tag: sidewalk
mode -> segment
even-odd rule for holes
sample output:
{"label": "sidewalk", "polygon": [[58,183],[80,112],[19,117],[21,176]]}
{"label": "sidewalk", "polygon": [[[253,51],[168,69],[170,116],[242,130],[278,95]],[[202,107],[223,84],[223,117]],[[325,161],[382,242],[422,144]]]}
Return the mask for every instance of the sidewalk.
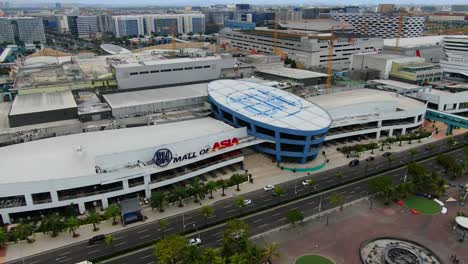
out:
{"label": "sidewalk", "polygon": [[[241,185],[241,192],[236,192],[234,186],[225,190],[226,196],[222,197],[222,189],[213,193],[214,199],[206,199],[201,201],[202,205],[193,202],[193,199],[188,199],[182,208],[175,206],[166,206],[165,212],[161,213],[156,210],[152,211],[150,207],[144,207],[143,214],[149,218],[144,222],[133,223],[129,226],[135,226],[197,209],[204,205],[212,204],[222,199],[240,195],[249,192],[260,189],[269,184],[279,184],[297,177],[301,177],[307,174],[299,172],[295,173],[278,168],[268,157],[258,153],[246,156],[244,162],[245,166],[253,176],[254,183],[245,183]],[[39,233],[33,235],[36,241],[30,244],[24,241],[19,243],[9,243],[6,252],[6,261],[44,252],[49,250],[78,242],[85,241],[98,234],[106,234],[118,231],[126,228],[119,225],[113,226],[110,220],[103,222],[99,225],[100,230],[96,232],[92,231],[93,225],[85,225],[80,227],[77,232],[81,235],[77,238],[72,238],[72,235],[66,232],[62,232],[55,238]],[[336,151],[336,146],[322,149],[326,152],[326,158],[331,161],[321,170],[309,173],[312,174],[348,164],[351,159],[346,158],[342,153]],[[393,145],[391,151],[385,147],[385,151],[395,152],[407,149],[422,144],[433,142],[438,139],[430,138],[424,139],[421,144],[414,140],[412,145],[405,143],[399,148],[398,143]],[[314,167],[320,164],[326,159],[321,153],[317,159],[304,165],[292,164],[286,164],[292,167]],[[363,159],[371,155],[369,150],[361,155],[359,159]],[[373,156],[377,156],[383,153],[379,150],[375,150]],[[217,178],[229,178],[231,175]],[[359,142],[355,142],[347,145],[353,145]],[[365,143],[365,140],[358,143]]]}

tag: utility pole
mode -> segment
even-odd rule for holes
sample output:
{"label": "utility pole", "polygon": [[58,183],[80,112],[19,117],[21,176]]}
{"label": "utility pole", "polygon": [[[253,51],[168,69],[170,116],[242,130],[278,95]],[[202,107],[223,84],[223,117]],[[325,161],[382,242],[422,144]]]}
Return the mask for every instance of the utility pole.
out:
{"label": "utility pole", "polygon": [[195,223],[193,223],[193,226],[196,230],[198,234],[198,236],[199,240],[201,236],[200,237],[200,233],[198,229],[199,228],[197,228]]}
{"label": "utility pole", "polygon": [[319,207],[319,213],[318,217],[320,218],[321,216],[322,202],[322,196],[320,196]]}

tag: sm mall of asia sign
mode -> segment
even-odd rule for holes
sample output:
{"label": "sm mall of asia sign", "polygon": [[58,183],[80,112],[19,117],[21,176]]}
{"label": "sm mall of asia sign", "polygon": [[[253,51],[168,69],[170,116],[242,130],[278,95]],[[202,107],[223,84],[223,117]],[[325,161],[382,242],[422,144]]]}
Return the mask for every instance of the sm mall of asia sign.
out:
{"label": "sm mall of asia sign", "polygon": [[178,163],[201,156],[205,155],[209,153],[231,147],[240,143],[237,137],[232,138],[216,142],[210,147],[204,148],[196,152],[189,152],[179,156],[174,156],[171,150],[164,148],[157,150],[154,155],[153,160],[157,166],[161,167],[165,167],[171,163]]}

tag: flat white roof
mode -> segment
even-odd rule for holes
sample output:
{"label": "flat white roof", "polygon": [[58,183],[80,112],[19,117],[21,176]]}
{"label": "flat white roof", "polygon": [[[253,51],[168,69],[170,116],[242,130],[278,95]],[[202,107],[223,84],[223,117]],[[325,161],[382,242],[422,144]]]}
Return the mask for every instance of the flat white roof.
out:
{"label": "flat white roof", "polygon": [[71,91],[66,91],[62,92],[40,93],[17,95],[13,103],[10,111],[10,115],[26,114],[31,113],[48,111],[61,109],[76,108],[77,106]]}
{"label": "flat white roof", "polygon": [[458,216],[455,219],[456,223],[461,226],[467,229],[468,229],[468,217]]}
{"label": "flat white roof", "polygon": [[[62,136],[13,145],[0,148],[0,167],[2,171],[0,178],[0,183],[28,182],[84,176],[95,174],[96,157],[102,155],[133,151],[179,142],[231,130],[235,128],[209,117],[193,120],[134,128],[116,129]],[[81,146],[81,152],[76,150]]]}
{"label": "flat white roof", "polygon": [[[400,44],[399,42],[400,47],[407,48],[411,48],[421,46],[442,45],[442,41],[444,37],[467,37],[463,35],[456,35],[452,36],[444,35],[438,35],[436,36],[426,36],[418,37],[404,38],[400,38]],[[397,40],[398,39],[395,38],[391,39],[384,39],[384,46],[386,46],[395,47],[396,45]]]}
{"label": "flat white roof", "polygon": [[314,78],[326,77],[329,75],[321,73],[305,70],[291,68],[283,67],[270,67],[266,68],[259,68],[255,71],[262,73],[270,74],[293,79],[300,79],[298,80]]}
{"label": "flat white roof", "polygon": [[354,89],[351,90],[327,94],[309,97],[308,100],[322,107],[327,110],[335,109],[340,107],[353,105],[357,105],[365,103],[372,103],[388,101],[398,101],[398,106],[405,110],[419,109],[425,106],[425,104],[416,100],[400,95],[398,95],[394,92],[390,92],[378,90],[370,89]]}
{"label": "flat white roof", "polygon": [[207,96],[207,83],[200,83],[202,84],[197,84],[157,89],[145,90],[130,92],[107,94],[103,96],[107,103],[113,108],[118,108],[134,106],[139,105],[151,104],[161,102],[183,99]]}
{"label": "flat white roof", "polygon": [[330,126],[332,121],[330,116],[324,109],[293,94],[265,85],[253,82],[234,80],[219,80],[208,83],[208,94],[213,100],[232,111],[258,122],[278,127],[308,131],[319,130]]}
{"label": "flat white roof", "polygon": [[396,81],[392,80],[380,79],[376,79],[374,80],[370,80],[369,82],[377,83],[390,86],[397,89],[401,89],[405,90],[406,89],[413,89],[422,88],[424,87],[420,86],[403,82]]}
{"label": "flat white roof", "polygon": [[198,57],[176,58],[160,58],[152,60],[141,61],[137,62],[133,62],[116,65],[115,64],[115,68],[122,68],[133,67],[144,66],[161,65],[174,64],[178,63],[180,64],[184,63],[197,62],[206,62],[216,60],[220,60],[222,56],[209,56],[205,57]]}

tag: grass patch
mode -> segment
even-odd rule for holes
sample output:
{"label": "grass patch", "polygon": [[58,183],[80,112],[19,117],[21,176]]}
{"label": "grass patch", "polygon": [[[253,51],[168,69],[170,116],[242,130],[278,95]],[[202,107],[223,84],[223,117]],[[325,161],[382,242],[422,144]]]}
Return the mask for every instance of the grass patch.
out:
{"label": "grass patch", "polygon": [[441,211],[441,206],[432,200],[422,197],[416,196],[412,196],[414,197],[409,198],[404,201],[406,206],[412,209],[420,211],[423,214],[439,214]]}
{"label": "grass patch", "polygon": [[307,256],[303,256],[298,259],[297,258],[296,264],[334,264],[334,262],[330,260],[329,259],[319,255],[305,255]]}

